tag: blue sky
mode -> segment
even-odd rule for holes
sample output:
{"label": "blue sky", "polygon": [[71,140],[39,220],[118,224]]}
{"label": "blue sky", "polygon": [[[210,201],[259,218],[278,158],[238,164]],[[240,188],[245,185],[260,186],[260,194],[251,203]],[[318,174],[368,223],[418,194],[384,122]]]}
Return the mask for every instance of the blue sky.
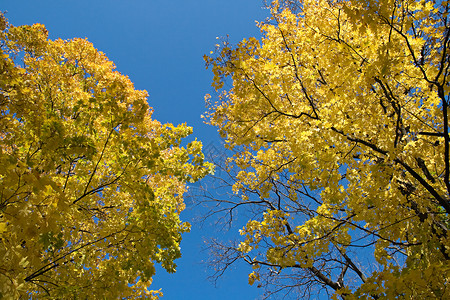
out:
{"label": "blue sky", "polygon": [[[263,21],[268,15],[268,11],[262,8],[262,0],[101,0],[43,0],[39,1],[23,0],[0,0],[0,10],[7,11],[6,16],[13,25],[41,23],[47,27],[51,39],[61,38],[68,39],[76,37],[87,38],[98,49],[106,54],[116,65],[119,72],[129,76],[137,89],[146,89],[150,94],[149,103],[154,109],[154,118],[164,123],[186,123],[195,129],[192,138],[196,137],[206,145],[221,145],[215,129],[204,124],[199,115],[205,112],[204,95],[213,91],[210,85],[212,77],[211,72],[205,69],[203,55],[209,53],[217,42],[216,37],[229,36],[229,42],[236,43],[245,37],[260,35],[254,21]],[[218,287],[214,287],[207,279],[206,265],[201,262],[207,260],[208,253],[202,250],[204,246],[203,239],[219,234],[207,222],[202,228],[194,223],[191,233],[184,235],[182,245],[183,257],[177,261],[178,271],[174,274],[167,274],[159,268],[154,279],[154,289],[162,288],[165,300],[180,299],[255,299],[263,292],[247,285],[247,275],[251,270],[245,266],[239,266],[227,273],[218,283]],[[191,221],[200,213],[195,207],[189,206],[182,216],[184,221]]]}

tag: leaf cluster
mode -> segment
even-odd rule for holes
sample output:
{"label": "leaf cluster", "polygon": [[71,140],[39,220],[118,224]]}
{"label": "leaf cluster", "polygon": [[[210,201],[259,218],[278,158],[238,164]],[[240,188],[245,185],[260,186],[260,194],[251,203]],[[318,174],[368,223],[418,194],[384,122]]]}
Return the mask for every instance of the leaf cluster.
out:
{"label": "leaf cluster", "polygon": [[12,27],[1,14],[0,55],[0,257],[0,298],[65,298],[75,296],[82,298],[123,298],[144,299],[157,297],[161,292],[149,290],[155,270],[154,263],[160,263],[168,272],[174,272],[176,267],[174,260],[181,256],[180,249],[181,234],[189,231],[190,225],[180,220],[179,215],[184,208],[183,197],[188,181],[196,181],[210,172],[211,165],[204,161],[200,142],[194,140],[185,147],[179,145],[193,130],[185,125],[162,124],[151,117],[152,111],[147,102],[147,92],[135,89],[129,78],[116,71],[113,63],[85,39],[49,40],[44,25]]}
{"label": "leaf cluster", "polygon": [[[305,1],[292,1],[298,4],[293,12],[284,1],[272,1],[272,19],[260,24],[262,39],[246,38],[236,46],[225,45],[216,57],[205,57],[215,76],[213,86],[217,89],[219,100],[210,104],[209,123],[218,127],[229,149],[236,151],[227,164],[229,182],[236,196],[233,200],[219,201],[220,210],[234,210],[240,207],[251,206],[256,215],[241,231],[243,238],[239,246],[221,247],[257,268],[248,278],[251,283],[258,281],[275,292],[289,293],[296,288],[310,296],[314,290],[347,299],[364,298],[384,299],[403,298],[445,298],[450,296],[448,291],[450,248],[448,230],[450,207],[450,145],[448,111],[450,87],[450,48],[449,3],[428,1]],[[231,89],[223,89],[225,80],[231,80]]]}

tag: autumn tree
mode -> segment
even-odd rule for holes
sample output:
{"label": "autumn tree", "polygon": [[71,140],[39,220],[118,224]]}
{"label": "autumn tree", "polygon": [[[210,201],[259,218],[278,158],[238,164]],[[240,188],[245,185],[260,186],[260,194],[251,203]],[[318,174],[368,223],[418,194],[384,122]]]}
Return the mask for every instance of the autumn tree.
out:
{"label": "autumn tree", "polygon": [[[271,19],[259,25],[263,37],[245,39],[234,47],[224,42],[213,57],[205,57],[208,66],[212,67],[218,100],[214,102],[207,96],[210,108],[207,118],[212,125],[218,126],[229,150],[235,153],[227,159],[223,181],[231,180],[234,198],[216,199],[217,211],[225,211],[232,216],[246,206],[252,217],[240,231],[241,239],[234,245],[218,240],[211,245],[216,252],[217,273],[221,274],[233,261],[243,260],[253,267],[248,283],[267,287],[268,295],[278,292],[300,298],[318,294],[347,299],[445,299],[450,298],[450,237],[448,232],[450,224],[450,153],[449,118],[450,32],[449,3],[445,1],[388,0],[384,1],[348,1],[305,0],[301,1],[273,1],[271,8]],[[295,14],[288,8],[295,3]]]}
{"label": "autumn tree", "polygon": [[143,299],[156,298],[161,292],[149,290],[155,270],[154,263],[159,263],[169,272],[175,272],[175,259],[180,257],[181,234],[189,231],[189,224],[180,221],[179,214],[184,209],[183,198],[187,182],[195,182],[209,171],[210,165],[203,161],[200,142],[194,141],[182,148],[180,142],[193,130],[185,125],[162,124],[151,118],[152,111],[147,103],[147,92],[136,90],[129,78],[116,71],[113,63],[85,39],[61,40],[49,40],[44,25],[39,25],[10,27],[2,14],[0,21],[0,140],[0,299],[50,298],[55,299]]}

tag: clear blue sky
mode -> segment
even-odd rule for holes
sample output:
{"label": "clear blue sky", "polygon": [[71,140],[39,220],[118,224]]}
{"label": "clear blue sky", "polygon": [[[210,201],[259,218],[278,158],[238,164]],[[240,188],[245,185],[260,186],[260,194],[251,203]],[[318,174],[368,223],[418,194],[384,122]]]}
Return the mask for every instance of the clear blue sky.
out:
{"label": "clear blue sky", "polygon": [[[229,35],[229,39],[233,44],[245,37],[260,35],[254,21],[263,21],[269,13],[262,8],[262,0],[79,0],[0,0],[0,10],[7,11],[6,16],[13,25],[41,23],[47,27],[51,39],[59,38],[68,39],[76,37],[87,38],[97,48],[106,54],[116,65],[118,71],[130,77],[137,89],[145,89],[150,93],[149,103],[154,109],[154,118],[164,123],[168,122],[176,124],[187,122],[187,124],[194,127],[194,135],[205,144],[220,144],[216,129],[203,124],[200,116],[205,110],[203,97],[207,93],[211,93],[211,72],[205,69],[202,56],[215,48],[216,38]],[[215,288],[207,279],[206,266],[201,262],[206,260],[208,253],[202,250],[204,238],[211,237],[217,234],[207,223],[202,229],[194,223],[192,232],[183,236],[182,249],[183,257],[177,261],[178,269],[177,274],[167,274],[159,268],[153,284],[154,289],[162,288],[165,300],[186,299],[255,299],[263,292],[254,287],[247,286],[247,274],[252,271],[244,265],[224,275]],[[184,221],[191,221],[198,213],[195,208],[189,207],[182,215]]]}

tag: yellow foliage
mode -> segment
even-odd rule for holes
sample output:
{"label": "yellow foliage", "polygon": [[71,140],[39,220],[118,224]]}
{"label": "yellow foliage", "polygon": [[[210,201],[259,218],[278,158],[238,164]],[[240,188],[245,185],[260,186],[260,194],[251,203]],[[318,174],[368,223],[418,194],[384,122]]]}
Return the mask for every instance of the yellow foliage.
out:
{"label": "yellow foliage", "polygon": [[175,271],[175,259],[180,257],[181,234],[189,230],[189,225],[180,221],[179,216],[184,207],[183,196],[188,181],[197,181],[210,171],[211,165],[203,161],[200,142],[195,141],[184,147],[180,146],[181,140],[192,133],[192,129],[184,124],[177,126],[170,124],[163,125],[151,118],[152,111],[147,102],[147,92],[136,90],[129,79],[115,70],[114,64],[85,39],[61,40],[48,40],[44,25],[10,27],[1,14],[0,85],[0,256],[0,298],[11,299],[48,297],[54,299],[80,298],[101,299],[156,299],[160,292],[148,290],[155,272],[154,263],[160,263],[169,272]]}
{"label": "yellow foliage", "polygon": [[[255,220],[250,220],[241,232],[245,240],[239,250],[272,267],[299,269],[343,297],[366,297],[379,299],[408,298],[450,298],[448,287],[450,254],[449,233],[450,219],[450,144],[448,112],[450,97],[450,48],[449,6],[445,3],[429,1],[352,1],[305,0],[301,1],[273,1],[270,22],[259,23],[262,39],[245,39],[234,48],[226,44],[218,57],[207,57],[206,61],[215,75],[213,86],[218,90],[220,101],[215,104],[209,103],[208,117],[210,124],[217,126],[235,155],[228,160],[228,168],[237,168],[233,191],[243,197],[242,205],[258,203],[251,211],[261,213]],[[232,80],[232,87],[226,91],[222,90],[225,80]],[[292,11],[283,5],[287,2],[298,10]],[[267,271],[266,276],[277,276],[275,272]],[[376,265],[376,272],[372,270],[370,264]],[[368,257],[364,266],[362,257]]]}

